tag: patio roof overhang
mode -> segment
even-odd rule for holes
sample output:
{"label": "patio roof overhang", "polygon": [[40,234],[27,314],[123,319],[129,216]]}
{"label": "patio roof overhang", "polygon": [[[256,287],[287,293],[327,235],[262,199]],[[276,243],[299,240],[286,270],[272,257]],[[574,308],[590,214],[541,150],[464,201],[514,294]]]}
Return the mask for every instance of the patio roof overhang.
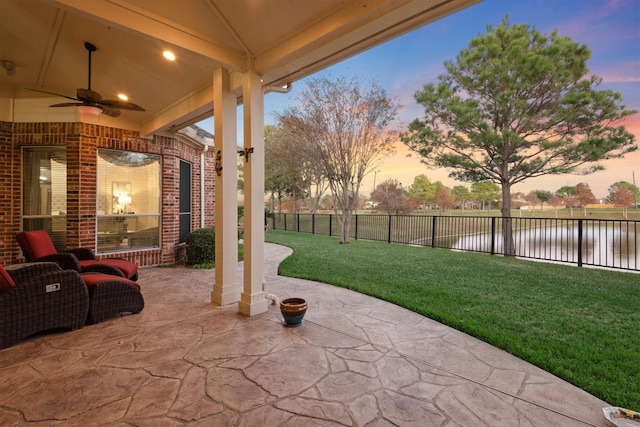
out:
{"label": "patio roof overhang", "polygon": [[[250,316],[266,312],[270,296],[264,288],[264,92],[282,87],[383,42],[477,2],[479,0],[325,0],[319,1],[269,0],[0,0],[0,57],[5,72],[0,71],[0,120],[14,122],[44,122],[81,121],[76,108],[49,108],[50,104],[69,101],[64,97],[56,97],[29,90],[34,89],[74,97],[77,88],[90,88],[113,100],[119,92],[126,92],[132,102],[144,107],[146,111],[123,111],[120,117],[99,116],[97,124],[139,131],[141,135],[168,134],[193,143],[193,135],[175,132],[214,114],[213,148],[216,158],[215,199],[215,278],[210,301],[217,306],[238,303],[238,312]],[[243,149],[245,153],[244,268],[242,283],[238,276],[237,241],[237,105],[241,100],[243,111]],[[92,72],[87,76],[87,52],[83,47],[87,41],[98,47],[92,55]],[[177,59],[168,63],[161,54],[165,49],[173,51]],[[203,151],[211,144],[202,143]]]}
{"label": "patio roof overhang", "polygon": [[[87,54],[83,45],[88,41],[97,46],[92,63],[92,88],[110,99],[125,91],[133,102],[144,107],[146,112],[125,112],[117,119],[103,117],[101,123],[140,131],[142,135],[171,132],[211,116],[213,99],[212,80],[214,70],[221,67],[231,72],[232,86],[239,90],[240,85],[232,82],[248,71],[258,74],[265,88],[277,88],[300,79],[365,50],[475,3],[480,0],[333,0],[311,1],[275,0],[269,1],[234,0],[1,0],[0,5],[0,60],[9,62],[13,74],[0,70],[0,119],[8,121],[41,121],[44,114],[51,121],[75,121],[77,117],[74,108],[47,108],[51,104],[67,100],[27,90],[31,88],[75,97],[77,88],[87,88]],[[178,59],[171,63],[161,57],[164,49],[171,49]]]}

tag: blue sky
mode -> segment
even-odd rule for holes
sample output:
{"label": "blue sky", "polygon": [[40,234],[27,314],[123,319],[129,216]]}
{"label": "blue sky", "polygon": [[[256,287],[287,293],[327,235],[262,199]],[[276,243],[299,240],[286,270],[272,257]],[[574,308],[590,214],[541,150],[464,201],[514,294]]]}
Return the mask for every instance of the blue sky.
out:
{"label": "blue sky", "polygon": [[[622,93],[626,107],[640,111],[640,0],[486,0],[462,11],[423,27],[342,62],[319,73],[331,77],[344,76],[348,79],[354,76],[381,84],[401,106],[400,119],[405,128],[411,120],[422,116],[423,110],[414,100],[413,95],[426,83],[436,81],[438,75],[444,72],[443,61],[453,59],[476,35],[486,33],[486,25],[498,26],[507,13],[511,24],[524,23],[534,26],[544,34],[549,34],[555,29],[561,34],[588,46],[593,53],[588,65],[591,73],[604,78],[600,89],[611,89]],[[580,182],[588,182],[597,198],[606,196],[609,185],[621,180],[632,182],[632,175],[635,171],[636,185],[640,185],[640,152],[636,152],[622,160],[614,160],[603,163],[607,171],[586,176],[564,175],[539,178],[525,182],[515,187],[515,191],[528,192],[537,189],[555,190],[564,185],[574,185]],[[404,186],[409,186],[416,175],[424,173],[432,180],[440,180],[448,186],[463,184],[447,177],[448,171],[427,168],[415,155],[408,158],[406,149],[399,144],[396,155],[384,161],[376,174],[377,184],[388,178],[398,179]],[[293,101],[306,80],[294,82],[293,90],[288,94],[268,94],[265,98],[265,124],[275,124],[275,112],[283,112]],[[623,123],[631,132],[640,138],[640,112]],[[361,192],[367,195],[373,188],[373,175],[365,178]]]}

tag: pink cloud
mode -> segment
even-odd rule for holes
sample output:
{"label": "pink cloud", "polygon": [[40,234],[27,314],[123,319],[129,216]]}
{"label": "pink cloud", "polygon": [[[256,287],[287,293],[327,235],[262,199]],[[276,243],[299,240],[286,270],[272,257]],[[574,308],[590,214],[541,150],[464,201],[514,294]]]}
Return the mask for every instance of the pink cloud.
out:
{"label": "pink cloud", "polygon": [[640,141],[640,112],[630,116],[628,116],[623,120],[622,120],[620,124],[625,126],[626,129],[636,137],[636,142]]}
{"label": "pink cloud", "polygon": [[603,83],[635,83],[640,82],[640,58],[626,58],[628,59],[614,62],[609,62],[595,66],[590,70],[592,74],[602,77]]}

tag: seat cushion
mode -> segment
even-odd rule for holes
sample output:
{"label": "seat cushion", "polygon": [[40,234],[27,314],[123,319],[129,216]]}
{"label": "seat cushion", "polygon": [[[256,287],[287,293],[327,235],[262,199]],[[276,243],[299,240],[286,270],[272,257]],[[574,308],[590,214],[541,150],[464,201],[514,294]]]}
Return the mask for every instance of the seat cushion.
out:
{"label": "seat cushion", "polygon": [[136,274],[138,269],[137,265],[129,261],[121,259],[103,259],[101,260],[80,260],[80,265],[83,270],[90,266],[99,264],[108,265],[112,267],[116,268],[122,272],[127,278],[133,278]]}
{"label": "seat cushion", "polygon": [[123,259],[116,259],[111,258],[107,259],[102,259],[95,262],[98,264],[105,264],[117,268],[124,273],[127,278],[131,278],[131,277],[135,276],[138,270],[138,266],[134,263]]}
{"label": "seat cushion", "polygon": [[35,231],[23,231],[16,236],[16,240],[28,259],[28,260],[33,261],[41,257],[58,253],[47,231],[45,230],[37,230]]}
{"label": "seat cushion", "polygon": [[131,280],[116,276],[107,274],[99,273],[88,273],[80,275],[86,284],[89,289],[101,282],[112,281],[116,281],[130,284],[134,286],[139,290],[142,289],[138,283]]}
{"label": "seat cushion", "polygon": [[11,277],[1,264],[0,267],[0,291],[5,291],[9,290],[14,287],[15,287],[15,283]]}
{"label": "seat cushion", "polygon": [[96,263],[98,261],[96,260],[79,260],[79,262],[82,270]]}

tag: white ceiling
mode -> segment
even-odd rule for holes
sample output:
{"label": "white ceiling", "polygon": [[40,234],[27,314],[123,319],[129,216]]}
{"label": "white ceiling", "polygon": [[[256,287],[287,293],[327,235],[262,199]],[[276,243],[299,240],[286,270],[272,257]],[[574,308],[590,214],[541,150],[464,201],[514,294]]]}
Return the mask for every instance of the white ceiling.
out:
{"label": "white ceiling", "polygon": [[[14,100],[42,98],[46,105],[69,100],[25,90],[32,88],[74,97],[78,88],[87,88],[87,54],[83,42],[92,42],[98,48],[92,57],[92,89],[111,100],[121,91],[129,95],[131,101],[145,108],[145,112],[124,111],[118,120],[135,123],[144,135],[171,130],[211,115],[213,93],[211,88],[213,71],[220,66],[236,72],[252,70],[261,75],[265,86],[281,86],[305,77],[339,61],[475,3],[480,0],[0,0],[0,60],[15,62],[15,74],[9,75],[0,68],[0,98]],[[164,49],[175,51],[176,62],[167,62],[161,54]]]}

